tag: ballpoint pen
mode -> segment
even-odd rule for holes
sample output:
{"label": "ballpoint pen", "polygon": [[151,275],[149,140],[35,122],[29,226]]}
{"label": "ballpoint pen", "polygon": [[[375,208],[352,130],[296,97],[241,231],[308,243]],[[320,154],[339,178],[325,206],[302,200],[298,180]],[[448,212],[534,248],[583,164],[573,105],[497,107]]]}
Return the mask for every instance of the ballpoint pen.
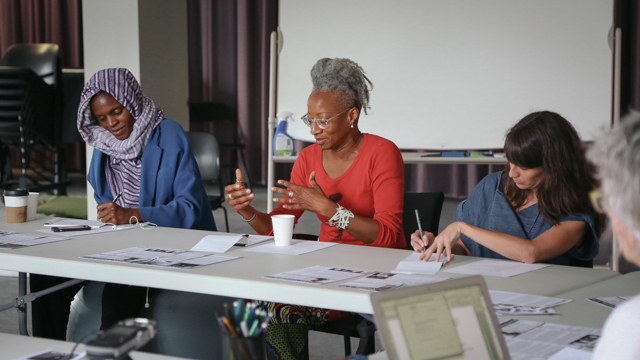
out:
{"label": "ballpoint pen", "polygon": [[122,191],[118,193],[115,198],[114,197],[113,203],[116,203],[118,199],[122,196]]}
{"label": "ballpoint pen", "polygon": [[[422,239],[423,233],[420,220],[419,215],[418,209],[415,209],[415,213],[418,227],[419,231],[419,236],[422,241]],[[423,245],[423,252],[426,251],[426,245]]]}

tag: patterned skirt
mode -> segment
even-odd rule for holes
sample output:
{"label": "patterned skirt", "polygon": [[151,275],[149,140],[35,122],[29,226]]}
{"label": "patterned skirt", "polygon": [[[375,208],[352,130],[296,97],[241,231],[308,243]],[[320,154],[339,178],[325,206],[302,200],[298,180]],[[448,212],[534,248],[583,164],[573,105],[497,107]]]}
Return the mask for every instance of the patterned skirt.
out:
{"label": "patterned skirt", "polygon": [[259,301],[259,306],[268,313],[271,318],[267,334],[268,359],[279,360],[308,360],[308,331],[315,329],[330,321],[334,321],[345,317],[351,315],[351,313],[341,311],[277,303]]}

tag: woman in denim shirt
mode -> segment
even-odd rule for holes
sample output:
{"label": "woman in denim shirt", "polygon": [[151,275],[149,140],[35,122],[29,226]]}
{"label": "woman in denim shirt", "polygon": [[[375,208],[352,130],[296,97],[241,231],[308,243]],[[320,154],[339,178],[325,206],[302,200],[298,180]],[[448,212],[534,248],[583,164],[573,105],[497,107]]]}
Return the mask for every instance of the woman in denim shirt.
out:
{"label": "woman in denim shirt", "polygon": [[425,231],[421,240],[417,231],[412,236],[412,244],[415,250],[420,251],[427,246],[422,259],[429,259],[430,254],[445,255],[450,261],[451,253],[491,258],[510,259],[527,263],[540,262],[565,265],[590,266],[592,259],[598,254],[598,238],[601,222],[589,202],[588,192],[597,187],[590,164],[586,161],[582,144],[576,131],[568,121],[556,113],[545,111],[530,114],[521,120],[508,132],[504,147],[508,162],[505,171],[488,175],[475,187],[470,197],[458,206],[456,220],[436,237]]}

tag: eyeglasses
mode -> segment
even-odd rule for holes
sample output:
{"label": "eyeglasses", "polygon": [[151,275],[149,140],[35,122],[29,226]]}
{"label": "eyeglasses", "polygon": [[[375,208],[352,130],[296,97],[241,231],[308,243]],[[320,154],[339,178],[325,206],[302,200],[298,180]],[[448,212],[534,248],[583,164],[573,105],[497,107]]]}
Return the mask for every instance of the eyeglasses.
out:
{"label": "eyeglasses", "polygon": [[589,192],[589,196],[592,206],[597,213],[603,214],[605,213],[604,206],[604,199],[602,191],[599,187]]}
{"label": "eyeglasses", "polygon": [[301,120],[309,127],[311,127],[314,122],[317,124],[320,129],[325,129],[329,126],[329,121],[350,110],[350,108],[348,108],[336,115],[328,119],[311,119],[308,117],[308,113],[301,117]]}

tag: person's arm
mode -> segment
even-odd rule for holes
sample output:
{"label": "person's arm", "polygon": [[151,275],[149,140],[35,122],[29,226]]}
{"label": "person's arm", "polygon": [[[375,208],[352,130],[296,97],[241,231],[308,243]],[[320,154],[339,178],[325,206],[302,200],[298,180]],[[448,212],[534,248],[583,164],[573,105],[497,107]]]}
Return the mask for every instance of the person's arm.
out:
{"label": "person's arm", "polygon": [[458,243],[460,235],[465,235],[480,244],[510,259],[527,263],[534,263],[547,260],[564,254],[572,248],[578,246],[587,228],[587,223],[580,221],[566,221],[555,225],[534,239],[530,240],[511,235],[483,229],[463,222],[454,222],[438,235],[422,257],[426,259],[435,251],[439,257],[442,253],[450,259],[453,246]]}
{"label": "person's arm", "polygon": [[[142,207],[138,209],[145,221],[149,221],[161,226],[191,229],[198,222],[202,215],[201,201],[206,201],[206,196],[196,161],[190,148],[186,135],[182,130],[164,141],[172,140],[174,146],[170,149],[164,148],[162,164],[156,175],[155,190],[156,194],[172,189],[173,198],[168,203]],[[166,164],[175,164],[175,167],[164,165]]]}
{"label": "person's arm", "polygon": [[[371,244],[375,246],[394,248],[406,248],[406,241],[403,235],[402,219],[404,199],[404,163],[399,149],[392,142],[386,142],[374,150],[371,166],[372,170],[372,188],[375,212],[372,221],[378,223],[377,230],[375,226],[369,228],[368,239],[373,240]],[[367,230],[355,226],[351,229],[347,228],[347,231],[357,238],[365,235],[363,231]]]}

